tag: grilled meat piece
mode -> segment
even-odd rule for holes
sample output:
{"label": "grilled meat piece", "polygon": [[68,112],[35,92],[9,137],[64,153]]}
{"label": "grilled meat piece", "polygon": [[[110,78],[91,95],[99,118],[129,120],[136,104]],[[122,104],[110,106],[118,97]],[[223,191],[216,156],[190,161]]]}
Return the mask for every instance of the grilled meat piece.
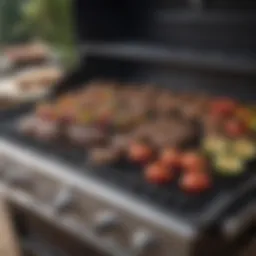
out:
{"label": "grilled meat piece", "polygon": [[153,122],[154,121],[144,124],[135,131],[135,136],[147,139],[154,145],[158,148],[161,148],[166,146],[179,147],[177,148],[183,147],[191,143],[195,140],[198,135],[195,127],[192,123],[188,122],[182,121],[178,119],[169,120],[165,119],[166,120],[161,120]]}
{"label": "grilled meat piece", "polygon": [[119,160],[121,155],[120,153],[121,152],[116,149],[112,147],[103,147],[98,148],[94,148],[89,151],[88,159],[90,164],[97,166],[103,166],[115,163],[116,162]]}
{"label": "grilled meat piece", "polygon": [[67,135],[71,142],[75,144],[83,146],[90,147],[102,144],[106,141],[106,134],[105,134],[101,131],[100,130],[93,127],[85,127],[73,125],[74,126],[70,126],[67,130]]}
{"label": "grilled meat piece", "polygon": [[168,91],[163,92],[159,95],[156,97],[155,104],[155,109],[156,113],[160,116],[167,116],[171,114],[176,113],[178,108],[178,98],[168,92]]}
{"label": "grilled meat piece", "polygon": [[123,153],[126,151],[129,146],[130,143],[132,139],[130,135],[128,134],[120,134],[113,136],[111,140],[111,146],[119,151]]}
{"label": "grilled meat piece", "polygon": [[37,124],[37,120],[38,120],[36,116],[32,115],[28,115],[30,116],[27,116],[21,119],[18,125],[18,127],[19,131],[25,134],[32,135],[36,130]]}
{"label": "grilled meat piece", "polygon": [[41,120],[38,119],[36,123],[36,125],[34,133],[35,137],[39,138],[40,140],[44,140],[48,141],[51,140],[56,139],[60,136],[59,127],[57,123],[53,121],[49,121]]}

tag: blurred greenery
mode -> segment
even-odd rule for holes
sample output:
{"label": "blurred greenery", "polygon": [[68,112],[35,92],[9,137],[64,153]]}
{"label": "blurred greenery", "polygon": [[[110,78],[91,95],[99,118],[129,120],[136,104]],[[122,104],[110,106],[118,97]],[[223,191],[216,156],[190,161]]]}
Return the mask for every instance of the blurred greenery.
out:
{"label": "blurred greenery", "polygon": [[64,60],[66,64],[71,65],[76,59],[74,43],[74,39],[72,17],[72,0],[1,0],[1,20],[1,42],[10,43],[27,40],[41,40],[50,44]]}

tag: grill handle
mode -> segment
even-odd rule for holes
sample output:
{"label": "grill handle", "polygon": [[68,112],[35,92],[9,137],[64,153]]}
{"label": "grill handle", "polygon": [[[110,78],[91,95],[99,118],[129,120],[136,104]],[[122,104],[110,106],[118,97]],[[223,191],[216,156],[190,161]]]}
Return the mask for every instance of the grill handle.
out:
{"label": "grill handle", "polygon": [[239,234],[240,234],[252,225],[256,220],[256,205],[255,201],[251,201],[253,202],[248,203],[243,209],[235,213],[234,215],[230,216],[224,220],[224,222],[222,226],[222,232],[225,237],[226,238],[230,240],[237,238]]}

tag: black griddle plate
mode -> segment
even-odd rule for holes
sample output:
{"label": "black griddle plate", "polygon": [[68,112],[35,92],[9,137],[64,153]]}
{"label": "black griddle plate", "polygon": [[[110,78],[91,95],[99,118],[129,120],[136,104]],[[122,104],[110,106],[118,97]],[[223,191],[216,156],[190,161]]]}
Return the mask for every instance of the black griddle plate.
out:
{"label": "black griddle plate", "polygon": [[[49,143],[40,141],[23,135],[16,130],[18,120],[32,109],[28,106],[23,109],[21,108],[8,114],[1,124],[0,130],[0,134],[9,140],[23,147],[27,147],[34,151],[45,156],[62,162],[72,167],[74,171],[83,170],[85,178],[89,176],[99,180],[140,200],[147,202],[151,205],[169,214],[178,218],[192,226],[201,227],[207,227],[220,222],[229,209],[240,209],[243,202],[249,200],[247,196],[251,194],[256,190],[255,179],[254,166],[248,166],[248,171],[236,178],[232,178],[214,177],[214,187],[210,190],[199,195],[192,195],[184,193],[178,187],[177,180],[169,185],[161,186],[154,186],[147,183],[144,179],[141,170],[134,166],[123,163],[116,166],[100,168],[91,168],[86,162],[86,152],[70,145],[66,145],[62,143]],[[226,72],[217,72],[215,69],[207,73],[197,69],[195,70],[170,66],[169,63],[159,63],[154,60],[150,61],[118,57],[112,56],[87,56],[86,63],[82,59],[78,68],[63,78],[56,87],[55,91],[51,96],[53,99],[66,92],[74,89],[79,88],[89,81],[96,78],[106,80],[121,82],[149,83],[171,89],[172,90],[191,92],[205,92],[214,95],[222,95],[239,98],[243,100],[254,100],[254,94],[256,77],[247,76],[249,75]]]}
{"label": "black griddle plate", "polygon": [[192,226],[201,227],[208,227],[218,223],[227,213],[229,209],[236,210],[255,192],[255,175],[254,164],[248,167],[248,171],[238,177],[232,178],[214,177],[214,185],[212,189],[201,194],[193,195],[183,192],[178,186],[178,179],[170,184],[166,185],[157,186],[149,184],[144,179],[142,171],[138,167],[125,163],[120,163],[110,167],[96,168],[92,168],[86,162],[86,153],[84,150],[58,142],[43,142],[27,136],[23,135],[16,130],[17,124],[17,120],[27,112],[27,109],[23,110],[19,109],[8,121],[1,125],[1,133],[9,140],[21,146],[32,150],[49,158],[57,160],[72,167],[75,172],[82,169],[85,176],[89,176],[97,179],[111,186],[150,204],[155,207],[167,213],[171,216],[175,216]]}

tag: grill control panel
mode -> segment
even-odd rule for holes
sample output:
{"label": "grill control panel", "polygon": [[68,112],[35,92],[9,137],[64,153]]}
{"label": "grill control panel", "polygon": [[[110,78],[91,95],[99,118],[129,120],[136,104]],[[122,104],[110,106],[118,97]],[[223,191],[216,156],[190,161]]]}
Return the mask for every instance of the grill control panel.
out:
{"label": "grill control panel", "polygon": [[10,145],[2,147],[0,142],[0,187],[12,203],[20,204],[54,224],[89,242],[111,255],[144,256],[169,256],[171,251],[175,251],[178,255],[183,256],[189,255],[189,249],[194,238],[193,233],[187,230],[177,231],[177,227],[170,228],[170,223],[165,219],[165,215],[158,213],[155,214],[152,209],[146,210],[142,203],[134,203],[135,199],[126,197],[113,190],[104,189],[104,184],[98,184],[86,177],[77,177],[76,173],[72,173],[72,169],[68,169],[56,163],[52,164],[49,160],[43,158],[43,157],[24,152],[15,145]]}

